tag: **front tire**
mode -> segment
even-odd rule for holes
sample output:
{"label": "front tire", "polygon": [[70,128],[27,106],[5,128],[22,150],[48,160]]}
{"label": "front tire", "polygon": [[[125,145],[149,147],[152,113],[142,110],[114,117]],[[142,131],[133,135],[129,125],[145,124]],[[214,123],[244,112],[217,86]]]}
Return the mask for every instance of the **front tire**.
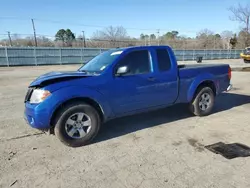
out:
{"label": "front tire", "polygon": [[213,91],[210,87],[204,87],[200,89],[199,89],[194,99],[190,104],[189,106],[190,110],[194,115],[199,116],[205,116],[210,114],[213,108],[215,100],[215,95]]}
{"label": "front tire", "polygon": [[95,137],[98,133],[100,128],[100,123],[101,123],[99,114],[98,113],[93,107],[87,104],[81,103],[72,103],[72,104],[65,106],[58,114],[56,118],[56,124],[54,130],[56,135],[62,143],[68,146],[73,147],[78,147],[86,145],[90,143]]}

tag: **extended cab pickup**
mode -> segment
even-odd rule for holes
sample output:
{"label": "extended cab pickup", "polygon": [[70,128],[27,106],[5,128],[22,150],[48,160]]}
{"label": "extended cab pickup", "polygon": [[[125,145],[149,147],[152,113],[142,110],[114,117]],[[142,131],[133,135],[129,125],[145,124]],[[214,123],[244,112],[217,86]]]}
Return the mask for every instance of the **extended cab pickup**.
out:
{"label": "extended cab pickup", "polygon": [[190,110],[194,115],[203,116],[210,114],[214,104],[215,96],[230,89],[231,70],[229,65],[177,65],[176,58],[171,48],[167,46],[147,46],[143,47],[118,48],[110,50],[102,53],[95,57],[76,71],[70,72],[50,72],[39,77],[30,84],[25,99],[25,118],[27,122],[31,127],[52,132],[65,144],[72,147],[82,146],[88,144],[97,134],[101,125],[108,120],[119,117],[162,108],[178,103],[185,103],[189,104]]}

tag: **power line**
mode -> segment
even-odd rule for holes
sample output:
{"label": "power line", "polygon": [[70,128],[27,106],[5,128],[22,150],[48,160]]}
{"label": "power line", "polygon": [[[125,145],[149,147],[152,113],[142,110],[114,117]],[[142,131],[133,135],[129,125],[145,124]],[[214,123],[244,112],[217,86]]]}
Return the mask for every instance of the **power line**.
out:
{"label": "power line", "polygon": [[[89,27],[98,28],[104,28],[109,27],[108,25],[104,26],[105,25],[92,25],[79,23],[69,22],[65,22],[53,20],[41,19],[34,18],[32,19],[38,22],[44,22],[58,24],[63,24],[79,26]],[[127,27],[123,27],[127,30],[131,30],[146,31],[152,31],[152,32],[156,30],[155,28],[139,28]],[[22,20],[30,20],[30,18],[26,18],[10,17],[0,17],[0,19],[5,19]],[[173,29],[159,28],[159,30],[164,31],[179,30],[177,29]],[[185,30],[185,32],[190,33],[195,33],[198,31],[190,30]]]}
{"label": "power line", "polygon": [[0,19],[7,19],[12,20],[10,19],[15,20],[30,20],[30,18],[14,17],[0,17]]}
{"label": "power line", "polygon": [[[87,27],[102,28],[108,27],[109,26],[99,25],[91,25],[79,23],[67,22],[65,22],[53,20],[40,19],[34,18],[32,19],[34,20],[42,22],[54,23],[59,24],[66,24],[70,25],[83,26]],[[6,19],[21,20],[30,20],[30,18],[25,18],[9,17],[0,17],[0,19]],[[148,30],[152,31],[156,29],[142,28],[126,28],[124,29],[131,30]]]}
{"label": "power line", "polygon": [[[110,26],[105,25],[107,26],[101,25],[92,25],[79,23],[75,23],[69,22],[71,23],[58,21],[52,20],[36,19],[35,19],[36,21],[47,22],[51,23],[64,24],[72,25],[81,26],[87,27],[100,28],[105,28]],[[142,30],[153,31],[156,29],[148,28],[137,28],[123,27],[127,30]]]}

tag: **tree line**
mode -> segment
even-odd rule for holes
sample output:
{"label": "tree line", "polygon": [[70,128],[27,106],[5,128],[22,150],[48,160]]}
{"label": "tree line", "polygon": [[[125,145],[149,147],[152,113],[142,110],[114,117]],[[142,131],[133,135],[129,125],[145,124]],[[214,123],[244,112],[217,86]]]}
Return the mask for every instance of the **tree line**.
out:
{"label": "tree line", "polygon": [[[142,33],[137,37],[133,37],[129,36],[126,29],[121,26],[110,26],[101,30],[94,32],[91,37],[85,38],[84,34],[77,36],[69,29],[60,29],[52,39],[48,37],[44,36],[37,37],[37,42],[39,46],[62,47],[90,47],[107,48],[148,45],[169,45],[175,49],[241,49],[250,46],[250,30],[249,26],[250,16],[250,5],[243,6],[240,4],[235,7],[231,7],[228,9],[233,15],[229,18],[233,21],[239,21],[242,30],[238,33],[234,33],[226,30],[221,33],[215,33],[208,29],[204,29],[197,33],[195,37],[189,37],[180,35],[180,32],[175,30],[164,33],[160,35],[159,32],[155,33]],[[18,35],[12,35],[11,41],[7,39],[0,41],[0,45],[9,44],[10,42],[14,46],[34,46],[34,37],[29,37],[23,38]]]}

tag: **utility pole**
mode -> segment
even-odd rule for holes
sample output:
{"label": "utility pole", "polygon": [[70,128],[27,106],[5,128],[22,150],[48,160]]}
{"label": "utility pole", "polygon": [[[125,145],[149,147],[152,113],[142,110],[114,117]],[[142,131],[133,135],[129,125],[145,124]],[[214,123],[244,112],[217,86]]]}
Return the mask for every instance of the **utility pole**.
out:
{"label": "utility pole", "polygon": [[247,18],[247,22],[246,20],[247,25],[246,28],[247,26],[246,30],[247,28],[247,33],[249,33],[250,32],[249,29],[249,23],[250,17],[248,15]]}
{"label": "utility pole", "polygon": [[85,31],[82,31],[83,35],[82,38],[84,45],[85,49],[86,48],[86,44],[85,35]]}
{"label": "utility pole", "polygon": [[158,28],[157,33],[158,43],[158,47],[160,44],[160,42],[159,39],[160,41],[159,36],[160,30]]}
{"label": "utility pole", "polygon": [[37,48],[37,43],[36,32],[35,28],[34,21],[35,20],[31,19],[33,28],[34,35],[35,45]]}
{"label": "utility pole", "polygon": [[13,46],[11,36],[9,31],[7,31],[9,40],[10,46]]}
{"label": "utility pole", "polygon": [[246,24],[246,29],[247,33],[245,39],[246,37],[245,42],[246,40],[245,44],[247,48],[247,46],[246,42],[248,41],[250,32],[249,29],[249,23],[250,17],[248,16],[247,15]]}

